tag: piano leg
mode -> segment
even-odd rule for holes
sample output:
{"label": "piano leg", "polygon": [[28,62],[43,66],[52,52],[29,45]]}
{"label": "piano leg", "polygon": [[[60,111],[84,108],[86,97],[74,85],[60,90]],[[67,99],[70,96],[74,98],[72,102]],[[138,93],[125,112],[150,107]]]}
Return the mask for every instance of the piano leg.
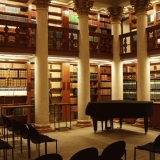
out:
{"label": "piano leg", "polygon": [[145,134],[147,134],[148,130],[148,117],[144,117],[144,124]]}
{"label": "piano leg", "polygon": [[122,118],[119,118],[120,128],[122,128]]}
{"label": "piano leg", "polygon": [[94,132],[98,131],[97,130],[97,119],[95,118],[92,119],[93,121]]}

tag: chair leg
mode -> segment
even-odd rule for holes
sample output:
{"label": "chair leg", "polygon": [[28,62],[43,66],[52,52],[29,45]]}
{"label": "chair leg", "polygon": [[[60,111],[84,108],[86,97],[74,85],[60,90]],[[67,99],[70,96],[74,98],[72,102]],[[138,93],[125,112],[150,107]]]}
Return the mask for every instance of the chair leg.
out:
{"label": "chair leg", "polygon": [[47,154],[47,142],[45,142],[45,154]]}
{"label": "chair leg", "polygon": [[40,144],[38,144],[38,156],[40,156]]}
{"label": "chair leg", "polygon": [[150,153],[150,160],[155,160],[155,153],[151,152]]}
{"label": "chair leg", "polygon": [[28,137],[27,141],[28,149],[28,159],[32,158],[31,157],[30,148],[30,139]]}
{"label": "chair leg", "polygon": [[58,151],[57,150],[57,139],[56,142],[56,155]]}
{"label": "chair leg", "polygon": [[125,160],[126,160],[126,149],[125,151],[125,155],[123,156],[125,156]]}
{"label": "chair leg", "polygon": [[136,160],[136,146],[134,149],[134,160]]}
{"label": "chair leg", "polygon": [[20,136],[20,148],[22,154],[22,136]]}

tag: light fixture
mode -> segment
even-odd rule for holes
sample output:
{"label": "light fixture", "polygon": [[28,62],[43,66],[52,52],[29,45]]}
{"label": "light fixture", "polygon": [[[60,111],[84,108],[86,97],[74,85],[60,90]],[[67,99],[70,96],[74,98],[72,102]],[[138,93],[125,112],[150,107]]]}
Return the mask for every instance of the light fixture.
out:
{"label": "light fixture", "polygon": [[137,59],[130,59],[126,60],[123,60],[123,63],[127,64],[130,63],[136,63],[137,61]]}

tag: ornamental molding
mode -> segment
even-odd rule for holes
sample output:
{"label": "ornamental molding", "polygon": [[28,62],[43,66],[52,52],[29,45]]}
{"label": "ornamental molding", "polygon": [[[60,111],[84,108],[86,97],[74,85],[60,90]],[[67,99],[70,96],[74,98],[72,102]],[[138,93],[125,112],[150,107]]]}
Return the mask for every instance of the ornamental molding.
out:
{"label": "ornamental molding", "polygon": [[48,3],[51,1],[49,0],[34,0],[36,7],[37,8],[48,8]]}
{"label": "ornamental molding", "polygon": [[151,1],[153,0],[130,0],[130,3],[131,5],[134,9],[136,13],[140,13],[147,12],[148,8],[152,6]]}
{"label": "ornamental molding", "polygon": [[108,12],[112,22],[114,21],[118,21],[116,20],[121,21],[121,19],[122,19],[124,15],[123,11],[123,7],[119,6],[115,6],[107,8],[108,10]]}
{"label": "ornamental molding", "polygon": [[77,13],[77,14],[82,15],[88,15],[88,13],[93,6],[94,1],[90,0],[74,0],[74,11],[78,12]]}

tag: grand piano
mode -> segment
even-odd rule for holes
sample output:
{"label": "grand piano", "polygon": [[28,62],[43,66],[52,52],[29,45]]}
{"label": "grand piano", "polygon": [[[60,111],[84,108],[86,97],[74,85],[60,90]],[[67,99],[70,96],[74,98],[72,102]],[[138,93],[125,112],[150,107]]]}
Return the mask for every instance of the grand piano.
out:
{"label": "grand piano", "polygon": [[145,134],[147,133],[148,129],[148,118],[152,116],[152,108],[153,102],[149,101],[135,101],[117,100],[109,100],[111,101],[93,102],[89,102],[86,108],[86,115],[90,115],[93,120],[93,125],[95,133],[97,130],[97,122],[98,120],[103,121],[110,119],[117,118],[119,118],[120,126],[121,129],[122,127],[122,119],[125,118],[144,118],[144,126]]}

